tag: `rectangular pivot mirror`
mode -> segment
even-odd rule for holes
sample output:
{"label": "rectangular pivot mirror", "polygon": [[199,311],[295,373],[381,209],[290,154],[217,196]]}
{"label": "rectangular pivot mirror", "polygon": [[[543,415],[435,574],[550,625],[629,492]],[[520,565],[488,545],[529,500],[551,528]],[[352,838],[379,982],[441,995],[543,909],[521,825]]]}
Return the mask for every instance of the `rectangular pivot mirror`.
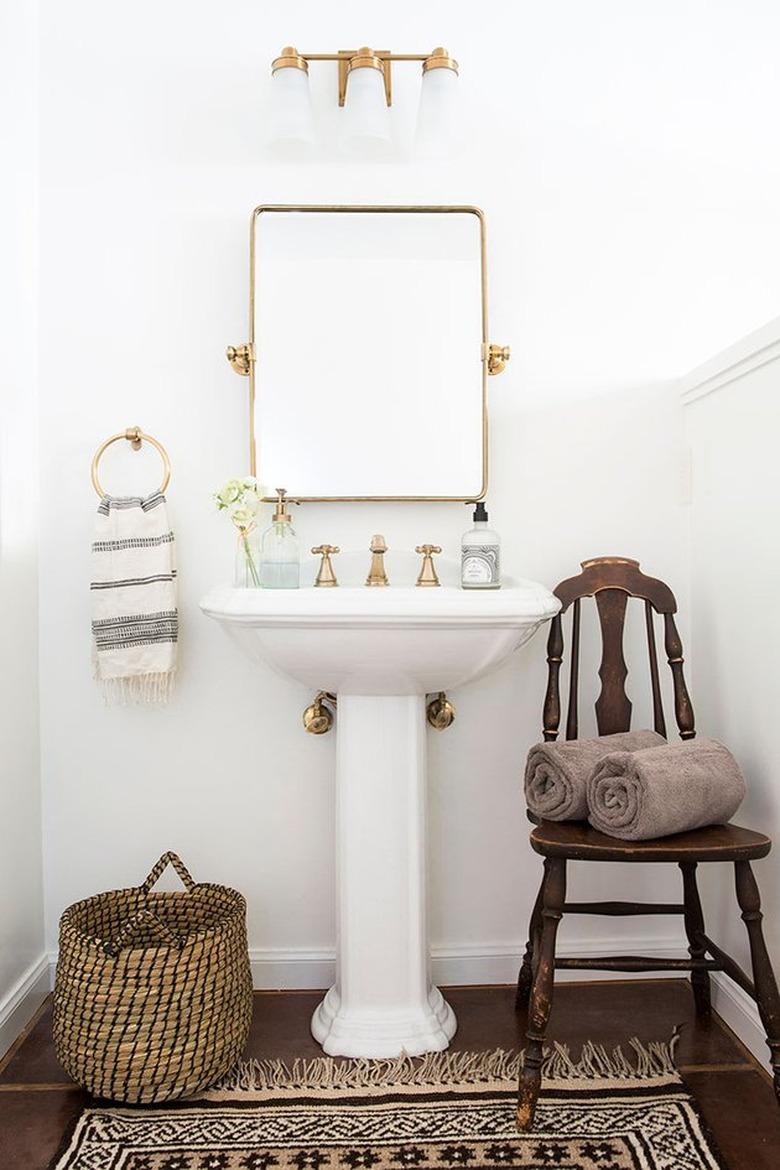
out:
{"label": "rectangular pivot mirror", "polygon": [[484,220],[479,209],[471,207],[259,207],[252,217],[251,312],[251,465],[267,492],[283,485],[291,498],[302,500],[469,500],[483,495],[487,487],[487,323]]}

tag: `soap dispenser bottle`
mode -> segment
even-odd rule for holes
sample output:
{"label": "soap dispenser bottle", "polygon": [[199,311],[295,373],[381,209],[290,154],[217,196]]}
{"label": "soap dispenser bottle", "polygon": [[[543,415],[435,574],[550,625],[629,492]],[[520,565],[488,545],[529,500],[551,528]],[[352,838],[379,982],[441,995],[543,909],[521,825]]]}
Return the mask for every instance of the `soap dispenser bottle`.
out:
{"label": "soap dispenser bottle", "polygon": [[264,531],[261,543],[260,583],[263,588],[299,588],[300,560],[299,543],[293,528],[285,497],[286,493],[284,489],[276,489],[278,497],[271,525]]}
{"label": "soap dispenser bottle", "polygon": [[461,559],[461,584],[464,589],[500,589],[500,536],[488,527],[488,514],[482,501],[476,503],[473,515],[474,526],[462,536]]}

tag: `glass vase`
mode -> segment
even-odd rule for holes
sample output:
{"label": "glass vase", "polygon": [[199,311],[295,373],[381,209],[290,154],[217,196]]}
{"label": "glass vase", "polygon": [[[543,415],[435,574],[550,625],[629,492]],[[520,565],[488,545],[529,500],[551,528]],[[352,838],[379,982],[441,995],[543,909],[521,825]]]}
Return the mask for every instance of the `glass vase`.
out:
{"label": "glass vase", "polygon": [[234,584],[238,588],[260,588],[260,533],[255,525],[250,528],[238,530],[235,558]]}

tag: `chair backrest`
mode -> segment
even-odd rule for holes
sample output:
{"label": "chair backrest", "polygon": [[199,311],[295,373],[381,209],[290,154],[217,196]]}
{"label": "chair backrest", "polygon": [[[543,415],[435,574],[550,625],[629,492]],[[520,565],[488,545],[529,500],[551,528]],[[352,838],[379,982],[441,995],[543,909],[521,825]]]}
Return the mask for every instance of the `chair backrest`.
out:
{"label": "chair backrest", "polygon": [[665,650],[673,681],[675,715],[680,737],[685,740],[695,737],[693,709],[684,678],[682,645],[673,616],[677,609],[675,597],[666,584],[641,572],[638,561],[623,557],[601,557],[582,562],[582,573],[560,583],[553,591],[562,603],[561,611],[552,621],[547,645],[548,679],[543,715],[543,734],[546,741],[557,740],[561,716],[560,675],[564,647],[562,615],[572,606],[569,692],[566,725],[566,740],[578,737],[578,701],[580,630],[580,604],[583,597],[595,597],[602,638],[602,656],[599,671],[601,690],[595,705],[598,734],[603,735],[630,730],[633,705],[626,694],[625,683],[628,671],[623,653],[623,637],[628,597],[644,600],[655,731],[667,737],[659,677],[653,613],[663,615]]}

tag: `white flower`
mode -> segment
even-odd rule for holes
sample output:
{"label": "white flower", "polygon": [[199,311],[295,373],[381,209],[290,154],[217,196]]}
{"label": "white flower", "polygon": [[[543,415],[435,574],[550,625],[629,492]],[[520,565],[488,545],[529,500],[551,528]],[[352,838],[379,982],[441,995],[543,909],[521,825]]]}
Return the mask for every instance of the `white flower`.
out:
{"label": "white flower", "polygon": [[229,510],[233,524],[242,529],[252,526],[260,504],[260,498],[258,486],[255,477],[251,476],[240,479],[231,479],[213,496],[218,510]]}
{"label": "white flower", "polygon": [[242,491],[240,482],[237,480],[229,480],[215,495],[215,499],[218,509],[222,510],[239,501]]}
{"label": "white flower", "polygon": [[251,527],[254,522],[254,512],[248,508],[236,508],[232,513],[231,518],[233,522],[238,528],[243,529]]}

